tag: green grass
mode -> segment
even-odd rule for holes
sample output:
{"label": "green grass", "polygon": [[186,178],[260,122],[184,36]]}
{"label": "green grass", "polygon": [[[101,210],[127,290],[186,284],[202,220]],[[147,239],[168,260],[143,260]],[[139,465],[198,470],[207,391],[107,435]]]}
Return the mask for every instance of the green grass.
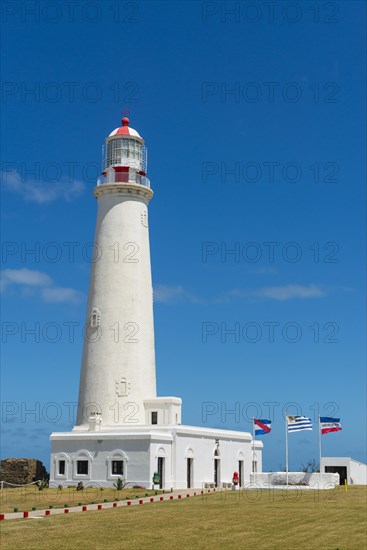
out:
{"label": "green grass", "polygon": [[288,493],[288,497],[281,491],[246,492],[236,493],[217,493],[180,500],[100,511],[47,517],[37,520],[1,521],[1,550],[15,549],[40,550],[47,549],[110,550],[151,548],[156,549],[203,549],[296,550],[366,550],[366,489],[362,487],[353,487],[346,493],[342,487],[332,491],[308,491]]}
{"label": "green grass", "polygon": [[54,508],[63,508],[66,503],[69,506],[76,506],[80,503],[85,504],[90,504],[93,502],[104,502],[105,499],[111,502],[117,498],[122,501],[127,498],[131,499],[136,497],[140,498],[145,496],[145,494],[154,495],[155,491],[144,489],[134,489],[130,488],[117,491],[116,489],[108,488],[104,489],[89,487],[82,491],[78,491],[74,488],[65,488],[60,491],[55,488],[47,489],[40,491],[33,486],[17,488],[7,488],[0,491],[0,513],[13,512],[14,508],[18,508],[20,512],[23,511],[30,511],[34,506],[39,510],[45,509],[51,506]]}

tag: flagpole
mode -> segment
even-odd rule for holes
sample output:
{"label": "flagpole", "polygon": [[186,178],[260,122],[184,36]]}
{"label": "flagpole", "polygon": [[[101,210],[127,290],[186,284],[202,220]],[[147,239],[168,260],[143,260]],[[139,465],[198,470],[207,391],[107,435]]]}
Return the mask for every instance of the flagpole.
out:
{"label": "flagpole", "polygon": [[288,429],[287,418],[287,414],[285,417],[286,439],[286,483],[288,489]]}
{"label": "flagpole", "polygon": [[253,416],[252,427],[253,436],[252,441],[252,465],[253,481],[255,486],[255,480],[254,476],[255,472],[255,461],[254,457],[255,441],[255,427],[254,418]]}
{"label": "flagpole", "polygon": [[321,427],[320,416],[318,416],[318,422],[319,440],[319,465],[320,477],[321,489],[323,488],[322,485],[322,473],[321,464],[322,456],[321,437]]}

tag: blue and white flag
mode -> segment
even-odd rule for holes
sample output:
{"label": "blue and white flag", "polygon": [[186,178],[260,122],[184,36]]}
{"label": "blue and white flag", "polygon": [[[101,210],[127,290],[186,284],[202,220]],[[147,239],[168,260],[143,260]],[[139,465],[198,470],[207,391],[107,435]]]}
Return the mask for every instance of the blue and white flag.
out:
{"label": "blue and white flag", "polygon": [[305,430],[312,430],[312,424],[311,420],[307,417],[301,416],[286,416],[288,428],[288,433],[293,432]]}

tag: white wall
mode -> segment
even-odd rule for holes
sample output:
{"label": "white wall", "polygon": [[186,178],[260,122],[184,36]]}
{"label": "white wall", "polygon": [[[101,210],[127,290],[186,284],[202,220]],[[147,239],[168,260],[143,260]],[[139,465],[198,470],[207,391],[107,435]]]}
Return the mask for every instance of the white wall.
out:
{"label": "white wall", "polygon": [[[109,432],[83,432],[57,433],[51,435],[52,446],[50,480],[56,484],[72,485],[82,481],[86,484],[93,482],[101,486],[112,486],[115,478],[110,475],[109,463],[114,458],[126,461],[124,476],[128,481],[151,488],[153,474],[157,469],[158,457],[165,457],[163,489],[187,488],[187,457],[193,458],[193,480],[192,487],[201,488],[205,482],[214,482],[214,451],[218,447],[220,464],[219,471],[219,483],[231,482],[234,471],[238,471],[239,459],[244,461],[243,484],[249,483],[252,464],[252,437],[249,433],[182,426],[147,427],[131,431],[125,430],[117,433]],[[76,475],[76,463],[78,459],[89,460],[89,476]],[[66,460],[66,469],[64,477],[57,474],[57,459]],[[261,469],[262,442],[256,442],[256,451],[259,471]]]}
{"label": "white wall", "polygon": [[[156,383],[153,314],[153,294],[151,274],[147,205],[154,192],[139,185],[117,184],[104,184],[93,190],[98,199],[98,214],[95,235],[95,243],[99,258],[92,262],[86,320],[87,331],[84,341],[78,405],[77,429],[87,429],[89,413],[92,409],[101,412],[102,427],[145,425],[145,412],[143,400],[156,397]],[[91,314],[95,307],[99,312],[99,326],[92,328],[90,324]]]}
{"label": "white wall", "polygon": [[325,466],[347,467],[347,478],[349,484],[366,485],[367,483],[367,465],[350,458],[351,457],[323,457],[321,463],[321,467],[322,471],[325,471]]}
{"label": "white wall", "polygon": [[366,485],[367,483],[367,465],[351,459],[350,462],[350,479],[349,483],[352,484],[357,484]]}
{"label": "white wall", "polygon": [[[322,476],[318,473],[290,472],[288,474],[288,481],[289,485],[304,485],[314,489],[319,488],[329,489],[339,485],[339,474],[329,473],[323,473]],[[267,473],[255,474],[251,475],[251,483],[260,488],[268,488],[272,486],[285,486],[286,482],[286,472],[271,472]]]}
{"label": "white wall", "polygon": [[[99,442],[95,440],[84,441],[54,442],[52,446],[50,479],[54,484],[74,485],[81,481],[86,485],[92,482],[100,486],[113,486],[113,483],[119,476],[110,476],[109,459],[125,459],[124,468],[124,477],[144,486],[149,486],[150,478],[149,458],[150,452],[149,440],[127,440],[123,441],[115,439]],[[76,474],[76,461],[78,459],[89,459],[89,474],[85,476]],[[56,470],[58,457],[67,461],[65,476],[58,475]]]}
{"label": "white wall", "polygon": [[[196,435],[188,435],[178,433],[176,437],[176,456],[174,476],[177,488],[182,488],[186,487],[187,472],[187,457],[189,453],[193,460],[193,474],[195,487],[201,487],[204,482],[214,482],[214,452],[216,448],[215,438],[211,437],[205,437],[199,433]],[[251,471],[252,456],[251,441],[228,439],[224,439],[219,436],[219,478],[220,482],[231,482],[234,471],[238,471],[239,467],[239,460],[244,460],[244,483],[248,482]]]}

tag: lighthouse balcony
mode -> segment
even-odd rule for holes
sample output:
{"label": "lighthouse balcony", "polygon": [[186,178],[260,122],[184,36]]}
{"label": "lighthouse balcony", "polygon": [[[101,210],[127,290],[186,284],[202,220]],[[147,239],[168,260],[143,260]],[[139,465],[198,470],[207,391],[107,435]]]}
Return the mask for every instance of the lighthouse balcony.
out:
{"label": "lighthouse balcony", "polygon": [[130,184],[128,183],[138,184],[150,188],[150,180],[144,175],[131,171],[127,172],[109,172],[99,177],[97,181],[97,187],[104,184],[123,183]]}

